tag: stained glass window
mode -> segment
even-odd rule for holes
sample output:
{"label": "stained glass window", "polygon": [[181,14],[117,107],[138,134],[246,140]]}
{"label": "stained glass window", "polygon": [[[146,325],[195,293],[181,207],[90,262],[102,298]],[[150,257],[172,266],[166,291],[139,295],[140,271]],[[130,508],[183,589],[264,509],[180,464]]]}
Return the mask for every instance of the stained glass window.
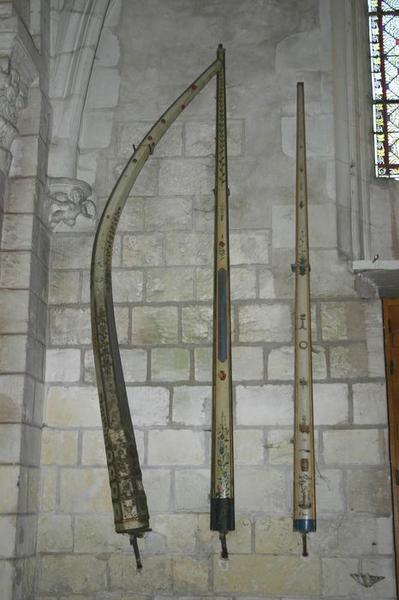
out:
{"label": "stained glass window", "polygon": [[368,0],[369,10],[369,30],[373,95],[374,138],[376,173],[377,177],[384,177],[399,178],[399,0]]}

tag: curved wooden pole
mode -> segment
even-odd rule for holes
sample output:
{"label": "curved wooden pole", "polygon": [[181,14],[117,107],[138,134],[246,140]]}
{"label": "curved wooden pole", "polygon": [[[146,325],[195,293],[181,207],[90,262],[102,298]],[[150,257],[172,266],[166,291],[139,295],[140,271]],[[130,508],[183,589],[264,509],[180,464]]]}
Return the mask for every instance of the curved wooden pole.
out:
{"label": "curved wooden pole", "polygon": [[129,534],[136,555],[138,569],[140,564],[136,537],[142,537],[144,532],[149,531],[149,515],[128,401],[120,356],[115,320],[112,291],[112,258],[114,238],[124,205],[141,170],[157,144],[172,124],[187,106],[218,72],[223,65],[219,56],[170,106],[144,137],[127,163],[114,188],[105,207],[98,226],[93,247],[91,270],[91,314],[93,347],[100,406],[116,531]]}

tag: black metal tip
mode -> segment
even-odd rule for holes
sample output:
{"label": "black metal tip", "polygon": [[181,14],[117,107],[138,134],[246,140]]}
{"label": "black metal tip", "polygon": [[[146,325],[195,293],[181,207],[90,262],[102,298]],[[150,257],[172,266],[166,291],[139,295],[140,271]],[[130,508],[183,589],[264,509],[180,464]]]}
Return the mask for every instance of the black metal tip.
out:
{"label": "black metal tip", "polygon": [[219,537],[221,544],[221,558],[226,559],[228,559],[228,553],[226,539],[226,535],[225,533],[221,533],[220,532]]}
{"label": "black metal tip", "polygon": [[130,534],[130,542],[133,548],[136,561],[136,565],[138,570],[141,570],[143,567],[141,560],[141,558],[137,540],[137,536],[133,534]]}
{"label": "black metal tip", "polygon": [[307,545],[307,535],[308,534],[304,533],[302,535],[302,555],[303,557],[307,557],[308,556]]}

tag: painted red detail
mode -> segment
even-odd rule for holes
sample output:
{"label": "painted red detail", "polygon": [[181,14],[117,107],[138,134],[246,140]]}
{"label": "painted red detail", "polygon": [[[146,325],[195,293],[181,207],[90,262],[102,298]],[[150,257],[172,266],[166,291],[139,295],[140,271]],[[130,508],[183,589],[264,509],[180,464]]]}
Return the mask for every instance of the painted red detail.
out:
{"label": "painted red detail", "polygon": [[227,376],[225,371],[221,370],[223,371],[220,371],[218,375],[220,380],[224,381],[225,380]]}

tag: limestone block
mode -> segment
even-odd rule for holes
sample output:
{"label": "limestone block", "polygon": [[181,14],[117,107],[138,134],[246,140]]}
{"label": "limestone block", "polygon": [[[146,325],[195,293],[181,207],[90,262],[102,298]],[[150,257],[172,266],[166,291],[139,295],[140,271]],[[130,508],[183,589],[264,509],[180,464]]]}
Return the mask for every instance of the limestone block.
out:
{"label": "limestone block", "polygon": [[292,518],[288,517],[268,517],[257,518],[255,525],[255,550],[257,553],[274,554],[300,554],[302,546],[301,536],[293,531]]}
{"label": "limestone block", "polygon": [[93,238],[88,234],[78,236],[64,235],[58,235],[53,237],[51,256],[53,269],[90,269],[91,258],[93,243]]}
{"label": "limestone block", "polygon": [[282,342],[291,340],[291,314],[289,306],[285,304],[275,304],[271,305],[261,304],[263,305],[239,306],[239,337],[241,342],[253,342],[257,341],[272,342]]}
{"label": "limestone block", "polygon": [[33,135],[24,135],[15,138],[11,146],[12,160],[10,170],[10,176],[13,177],[36,176],[37,172],[39,157],[39,141],[37,136]]}
{"label": "limestone block", "polygon": [[50,275],[49,292],[49,304],[74,303],[78,302],[80,281],[79,272],[75,271],[56,271],[52,270]]}
{"label": "limestone block", "polygon": [[[328,597],[339,597],[344,598],[359,597],[359,585],[351,576],[352,573],[359,573],[359,562],[357,559],[341,558],[322,558],[323,580],[323,594]],[[374,595],[365,597],[373,598],[377,598],[376,593],[378,593],[375,585],[369,590]]]}
{"label": "limestone block", "polygon": [[196,194],[193,199],[193,207],[194,229],[198,231],[208,232],[213,234],[214,230],[214,217],[215,197],[210,189],[206,195]]}
{"label": "limestone block", "polygon": [[344,492],[343,471],[336,469],[327,469],[318,467],[316,474],[316,485],[317,503],[319,510],[327,513],[336,512],[343,512],[345,509]]}
{"label": "limestone block", "polygon": [[50,310],[49,322],[51,343],[57,345],[66,345],[87,344],[91,344],[91,333],[90,308],[54,308]]}
{"label": "limestone block", "polygon": [[[214,122],[194,121],[185,123],[185,151],[188,156],[205,156],[213,155],[215,151],[215,126]],[[227,125],[227,142],[228,156],[238,156],[242,154],[243,122],[240,120],[228,120]]]}
{"label": "limestone block", "polygon": [[102,466],[106,466],[106,460],[104,442],[104,438],[102,430],[88,430],[90,431],[83,431],[82,442],[81,461],[83,465]]}
{"label": "limestone block", "polygon": [[267,449],[268,461],[272,464],[287,464],[292,465],[293,461],[293,437],[292,430],[284,430],[274,429],[267,432],[267,441],[264,447]]}
{"label": "limestone block", "polygon": [[230,233],[230,257],[231,265],[252,264],[267,264],[269,261],[268,247],[270,242],[270,236],[269,231],[246,231],[242,233]]}
{"label": "limestone block", "polygon": [[232,371],[234,380],[263,380],[264,376],[263,350],[261,347],[239,346],[233,346],[232,351]]}
{"label": "limestone block", "polygon": [[209,511],[210,474],[209,469],[191,469],[189,470],[180,469],[175,471],[175,502],[176,510],[193,511]]}
{"label": "limestone block", "polygon": [[106,579],[106,562],[89,555],[81,555],[77,556],[69,555],[61,555],[59,556],[50,554],[41,556],[41,561],[39,575],[39,591],[44,592],[60,593],[64,592],[81,593],[85,594],[94,592],[105,589]]}
{"label": "limestone block", "polygon": [[[142,300],[143,294],[143,272],[139,270],[135,270],[128,268],[130,269],[113,269],[112,274],[112,278],[113,298],[115,303],[138,302]],[[89,296],[83,301],[89,301]]]}
{"label": "limestone block", "polygon": [[25,177],[21,178],[9,178],[9,186],[8,197],[5,198],[5,204],[6,208],[5,212],[16,213],[33,213],[35,210],[35,206],[37,199],[37,182],[35,177]]}
{"label": "limestone block", "polygon": [[107,469],[101,468],[65,468],[60,471],[60,497],[59,504],[61,512],[65,513],[98,512],[105,512],[110,510],[111,505],[111,499]]}
{"label": "limestone block", "polygon": [[148,461],[150,465],[166,465],[170,464],[179,465],[185,465],[189,464],[196,465],[203,465],[205,458],[205,444],[203,432],[186,430],[152,430],[148,432]]}
{"label": "limestone block", "polygon": [[[144,205],[147,199],[135,195],[129,197],[124,207],[118,226],[118,231],[127,233],[138,232],[143,232],[144,228]],[[103,201],[104,203],[108,200],[104,197]]]}
{"label": "limestone block", "polygon": [[[251,553],[252,524],[250,519],[245,516],[236,515],[235,531],[228,533],[227,541],[229,553],[237,554],[246,553]],[[199,515],[198,522],[198,526],[197,541],[200,547],[200,551],[208,553],[220,554],[220,544],[219,537],[216,532],[209,530],[209,515]]]}
{"label": "limestone block", "polygon": [[133,344],[149,344],[153,345],[160,344],[172,344],[178,342],[177,321],[177,308],[173,306],[167,307],[133,307],[132,338]]}
{"label": "limestone block", "polygon": [[380,597],[395,598],[396,592],[394,574],[394,565],[391,558],[383,557],[374,557],[370,558],[362,559],[362,570],[372,575],[377,575],[385,578],[381,580],[372,588],[367,590],[365,597],[371,599],[375,598],[375,594],[379,594]]}
{"label": "limestone block", "polygon": [[256,272],[255,268],[249,266],[243,267],[235,267],[233,266],[230,271],[231,279],[231,300],[252,299],[256,297]]}
{"label": "limestone block", "polygon": [[391,517],[382,517],[376,519],[376,529],[377,551],[380,554],[387,554],[389,555],[393,553],[393,525]]}
{"label": "limestone block", "polygon": [[[118,133],[118,154],[126,158],[130,157],[133,151],[133,144],[138,146],[154,123],[149,121],[141,122],[130,122],[122,124]],[[154,156],[159,157],[177,157],[182,155],[182,137],[183,123],[174,123],[161,140],[155,147],[154,152]]]}
{"label": "limestone block", "polygon": [[129,551],[129,542],[128,537],[115,532],[113,515],[110,513],[106,515],[85,515],[75,517],[74,540],[74,551],[78,553],[88,553],[97,554],[101,552],[108,552]]}
{"label": "limestone block", "polygon": [[174,197],[176,198],[149,199],[145,202],[144,207],[145,229],[151,231],[157,231],[190,230],[192,227],[192,202],[191,198]]}
{"label": "limestone block", "polygon": [[122,258],[123,266],[128,267],[137,267],[158,266],[164,264],[163,234],[157,234],[144,234],[124,235],[122,242]]}
{"label": "limestone block", "polygon": [[194,349],[194,359],[195,377],[196,381],[203,382],[210,382],[212,379],[212,347],[200,347]]}
{"label": "limestone block", "polygon": [[363,468],[360,470],[353,470],[348,472],[347,479],[347,486],[348,504],[349,510],[360,512],[367,512],[388,515],[391,513],[391,503],[390,482],[389,477],[387,472],[382,470],[368,470]]}
{"label": "limestone block", "polygon": [[32,256],[30,252],[16,252],[12,251],[8,252],[4,251],[2,254],[2,266],[0,274],[0,284],[2,288],[29,288]]}
{"label": "limestone block", "polygon": [[32,239],[34,223],[34,219],[33,215],[5,214],[3,217],[2,244],[2,250],[31,250],[32,246]]}
{"label": "limestone block", "polygon": [[76,382],[80,380],[81,360],[81,352],[77,349],[47,349],[46,354],[46,382]]}
{"label": "limestone block", "polygon": [[237,386],[236,391],[236,419],[238,425],[252,426],[277,425],[291,425],[293,421],[293,398],[292,387],[288,385],[266,385],[262,386]]}
{"label": "limestone block", "polygon": [[191,426],[209,427],[211,416],[211,388],[208,386],[179,386],[174,388],[173,392],[172,413],[172,418],[173,422],[180,425]]}
{"label": "limestone block", "polygon": [[[261,299],[272,300],[276,298],[276,288],[275,284],[273,271],[269,268],[260,268],[258,272],[259,284],[259,296]],[[280,292],[280,298],[282,295]]]}
{"label": "limestone block", "polygon": [[213,251],[213,245],[212,238],[209,234],[203,233],[180,233],[182,234],[166,235],[165,249],[166,257],[166,265],[181,265],[210,265],[212,261]]}
{"label": "limestone block", "polygon": [[381,305],[379,300],[372,302],[368,302],[365,307],[366,331],[366,339],[368,359],[368,373],[370,377],[385,377],[384,348]]}
{"label": "limestone block", "polygon": [[161,159],[159,178],[159,193],[163,196],[183,195],[202,194],[207,194],[212,190],[213,184],[213,169],[208,158],[192,158],[181,159],[178,158],[174,159]]}
{"label": "limestone block", "polygon": [[[142,349],[135,348],[127,349],[121,348],[120,353],[125,381],[126,384],[131,383],[142,382],[147,379],[147,351]],[[96,383],[96,377],[95,373],[93,352],[90,350],[85,352],[84,359],[84,366],[85,370],[84,377],[85,382],[92,383]]]}
{"label": "limestone block", "polygon": [[368,369],[367,350],[365,343],[354,343],[347,346],[338,346],[330,348],[331,378],[347,378],[366,377]]}
{"label": "limestone block", "polygon": [[52,467],[44,467],[44,465],[41,469],[40,494],[40,507],[42,512],[49,511],[53,511],[56,509],[57,493],[57,469]]}
{"label": "limestone block", "polygon": [[380,448],[380,435],[378,430],[366,429],[368,430],[353,430],[325,431],[323,435],[324,459],[326,464],[363,464],[376,465],[382,463]]}
{"label": "limestone block", "polygon": [[10,561],[2,560],[0,563],[0,576],[2,583],[2,592],[4,596],[4,600],[12,600],[13,593],[14,587],[15,565],[14,561]]}
{"label": "limestone block", "polygon": [[196,274],[195,281],[196,297],[198,301],[212,300],[213,296],[213,270],[209,268],[198,267],[195,272]]}
{"label": "limestone block", "polygon": [[0,518],[0,559],[13,558],[15,555],[16,547],[15,549],[16,535],[16,515],[2,515]]}
{"label": "limestone block", "polygon": [[96,148],[106,148],[110,146],[113,122],[113,111],[84,111],[83,116],[82,127],[79,141],[79,145],[83,150]]}
{"label": "limestone block", "polygon": [[175,592],[180,593],[186,592],[192,594],[207,593],[208,589],[208,560],[204,558],[186,557],[181,557],[173,559],[173,579]]}
{"label": "limestone block", "polygon": [[151,351],[151,377],[153,381],[185,381],[189,379],[190,363],[189,351],[181,348],[156,348]]}
{"label": "limestone block", "polygon": [[23,413],[26,409],[23,405],[24,399],[24,394],[25,378],[21,375],[2,375],[0,378],[0,421],[1,423],[22,421]]}
{"label": "limestone block", "polygon": [[101,32],[99,43],[96,54],[96,61],[99,66],[104,66],[109,67],[116,66],[118,63],[120,54],[119,45],[119,40],[117,35],[107,27],[104,27]]}
{"label": "limestone block", "polygon": [[171,475],[169,470],[165,469],[150,469],[143,469],[143,481],[148,503],[152,515],[154,510],[160,512],[165,511],[169,511],[171,507]]}
{"label": "limestone block", "polygon": [[182,338],[184,342],[192,343],[209,342],[212,340],[212,330],[213,326],[212,307],[200,305],[200,306],[183,307],[182,312]]}
{"label": "limestone block", "polygon": [[385,425],[387,422],[387,405],[386,388],[384,383],[363,383],[353,385],[353,416],[355,424],[374,425],[381,424]]}
{"label": "limestone block", "polygon": [[96,179],[97,163],[98,153],[95,151],[89,151],[83,152],[82,150],[78,157],[77,173],[76,174],[78,179],[82,180],[88,183],[89,185],[94,186]]}
{"label": "limestone block", "polygon": [[20,480],[20,471],[19,466],[9,465],[0,465],[0,474],[2,481],[2,493],[0,496],[0,509],[2,513],[17,513],[18,509],[18,496]]}
{"label": "limestone block", "polygon": [[194,279],[194,274],[193,269],[187,268],[181,268],[159,268],[149,269],[146,275],[147,279],[146,284],[146,297],[148,302],[159,302],[192,300],[194,297],[194,291],[193,287]]}
{"label": "limestone block", "polygon": [[22,432],[20,424],[0,424],[0,463],[17,463],[20,461]]}
{"label": "limestone block", "polygon": [[[285,380],[292,380],[294,375],[294,352],[292,346],[284,346],[284,347],[273,349],[269,352],[268,359],[268,379]],[[313,379],[316,380],[326,379],[327,375],[326,354],[324,348],[316,344],[312,344],[312,357]]]}
{"label": "limestone block", "polygon": [[47,465],[53,464],[56,465],[71,465],[76,464],[78,454],[78,434],[76,431],[56,430],[45,428],[42,434],[42,452],[41,456],[42,464]]}
{"label": "limestone block", "polygon": [[147,387],[131,387],[127,388],[128,399],[134,425],[139,427],[167,425],[169,420],[169,408],[170,402],[168,389],[161,387]]}
{"label": "limestone block", "polygon": [[152,520],[152,529],[154,533],[164,537],[169,552],[183,554],[193,554],[195,551],[197,524],[198,519],[196,514],[161,514],[155,516]]}
{"label": "limestone block", "polygon": [[230,558],[231,568],[228,572],[218,566],[218,558],[214,557],[214,587],[217,592],[244,593],[260,596],[266,592],[274,596],[286,596],[297,595],[320,598],[320,566],[318,558],[311,557],[305,562],[298,556],[293,557],[283,556],[267,556],[251,554],[253,555],[237,555]]}
{"label": "limestone block", "polygon": [[332,341],[346,339],[362,339],[365,337],[364,316],[362,303],[355,302],[340,303],[333,302],[331,303],[321,303],[321,315],[322,335],[323,339]]}
{"label": "limestone block", "polygon": [[[334,124],[332,115],[328,114],[316,114],[314,115],[307,115],[306,119],[307,137],[307,147],[306,149],[308,158],[323,157],[331,159],[334,155]],[[287,157],[295,157],[296,139],[296,117],[284,116],[281,120],[282,150]],[[335,214],[334,221],[330,222],[332,232],[330,234],[336,236],[336,230],[332,225],[335,221]]]}
{"label": "limestone block", "polygon": [[[309,204],[309,230],[310,260],[312,267],[314,261],[312,248],[336,248],[336,209],[334,204]],[[295,207],[291,205],[274,205],[272,209],[272,222],[273,224],[272,237],[273,248],[295,248]]]}
{"label": "limestone block", "polygon": [[118,102],[119,92],[120,77],[117,69],[102,67],[98,66],[93,69],[90,79],[87,100],[87,108],[107,108],[116,106]]}
{"label": "limestone block", "polygon": [[234,440],[235,460],[237,465],[256,465],[263,464],[264,460],[264,447],[263,432],[258,430],[244,429],[236,429],[234,433]]}
{"label": "limestone block", "polygon": [[247,512],[266,512],[285,513],[288,508],[287,504],[288,500],[286,475],[284,470],[257,468],[247,468],[239,468],[235,481],[236,507],[238,511]]}
{"label": "limestone block", "polygon": [[89,386],[73,387],[51,386],[48,390],[46,403],[45,422],[48,426],[57,427],[100,427],[100,414],[97,389]]}
{"label": "limestone block", "polygon": [[315,383],[313,389],[314,413],[314,421],[315,425],[336,425],[348,423],[348,390],[345,384],[326,384]]}
{"label": "limestone block", "polygon": [[171,592],[172,588],[172,570],[171,559],[161,556],[147,557],[145,560],[145,569],[138,573],[134,565],[134,558],[130,553],[125,555],[119,554],[113,554],[110,558],[109,562],[110,584],[111,590],[118,589],[125,589],[142,594],[161,593]]}
{"label": "limestone block", "polygon": [[65,552],[72,551],[73,543],[72,518],[70,516],[62,515],[47,514],[39,516],[38,531],[38,551],[49,553],[60,552]]}

